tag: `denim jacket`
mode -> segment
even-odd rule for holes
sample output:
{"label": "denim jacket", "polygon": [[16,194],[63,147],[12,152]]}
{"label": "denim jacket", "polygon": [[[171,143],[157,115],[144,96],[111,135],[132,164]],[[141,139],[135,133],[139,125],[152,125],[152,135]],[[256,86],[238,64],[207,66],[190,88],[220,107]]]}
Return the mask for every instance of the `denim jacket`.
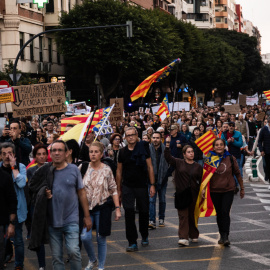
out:
{"label": "denim jacket", "polygon": [[[24,188],[26,184],[26,166],[21,163],[19,163],[19,173],[15,179],[13,174],[12,172],[13,183],[14,181],[14,186],[16,193],[18,202],[17,207],[17,214],[18,222],[21,223],[25,221],[27,217],[27,205],[24,190]],[[0,167],[2,167],[3,163],[4,162],[0,162]]]}

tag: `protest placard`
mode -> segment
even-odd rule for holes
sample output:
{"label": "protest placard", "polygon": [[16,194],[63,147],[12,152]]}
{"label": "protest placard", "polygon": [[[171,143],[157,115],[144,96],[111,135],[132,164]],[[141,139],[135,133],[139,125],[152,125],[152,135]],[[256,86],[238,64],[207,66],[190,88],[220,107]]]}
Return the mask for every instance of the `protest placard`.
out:
{"label": "protest placard", "polygon": [[244,95],[239,95],[239,105],[242,106],[246,106],[246,97],[248,96]]}
{"label": "protest placard", "polygon": [[13,102],[15,101],[13,88],[11,87],[7,88],[0,89],[0,104],[5,103]]}
{"label": "protest placard", "polygon": [[87,107],[85,101],[81,102],[77,102],[72,104],[74,112],[74,115],[80,115],[89,113],[87,111]]}
{"label": "protest placard", "polygon": [[115,99],[110,99],[110,106],[112,106],[115,102],[115,105],[110,115],[110,121],[111,125],[114,124],[118,124],[116,123],[122,122],[123,118],[124,104],[124,99],[122,98],[117,98]]}
{"label": "protest placard", "polygon": [[225,112],[227,112],[231,114],[235,114],[235,115],[239,114],[240,110],[240,108],[239,104],[234,104],[232,105],[223,105],[224,109],[225,107]]}
{"label": "protest placard", "polygon": [[214,101],[207,101],[207,106],[210,107],[214,107],[215,103]]}
{"label": "protest placard", "polygon": [[50,114],[64,112],[66,111],[66,107],[65,102],[66,100],[64,87],[63,83],[46,83],[44,84],[35,84],[18,86],[14,87],[14,90],[16,101],[12,103],[13,117],[19,117],[30,116],[36,114]]}
{"label": "protest placard", "polygon": [[259,112],[261,113],[257,114],[257,119],[256,117],[257,121],[263,121],[265,116],[265,112]]}

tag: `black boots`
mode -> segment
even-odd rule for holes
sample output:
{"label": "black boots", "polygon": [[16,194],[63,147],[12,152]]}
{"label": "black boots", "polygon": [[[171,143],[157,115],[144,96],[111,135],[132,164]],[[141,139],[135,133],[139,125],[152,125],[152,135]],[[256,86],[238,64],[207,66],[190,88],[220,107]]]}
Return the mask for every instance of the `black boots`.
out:
{"label": "black boots", "polygon": [[230,242],[228,238],[228,234],[226,233],[221,233],[220,236],[220,240],[219,238],[218,244],[222,245],[223,244],[225,246],[229,246],[230,244]]}

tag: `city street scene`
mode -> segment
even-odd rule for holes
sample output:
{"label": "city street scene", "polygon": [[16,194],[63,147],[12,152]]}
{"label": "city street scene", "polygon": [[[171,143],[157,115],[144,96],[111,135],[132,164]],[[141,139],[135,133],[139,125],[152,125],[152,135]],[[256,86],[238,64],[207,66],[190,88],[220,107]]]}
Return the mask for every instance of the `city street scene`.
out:
{"label": "city street scene", "polygon": [[148,269],[161,270],[184,269],[220,270],[243,269],[257,270],[270,269],[270,126],[270,32],[268,25],[270,1],[264,0],[201,0],[0,0],[0,270],[82,270],[126,269],[135,270]]}

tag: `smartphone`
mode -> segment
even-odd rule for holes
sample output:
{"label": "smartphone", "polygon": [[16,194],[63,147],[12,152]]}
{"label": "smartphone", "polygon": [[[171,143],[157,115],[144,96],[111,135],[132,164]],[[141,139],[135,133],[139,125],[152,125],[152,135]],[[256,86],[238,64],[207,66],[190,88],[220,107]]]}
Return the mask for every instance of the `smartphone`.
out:
{"label": "smartphone", "polygon": [[6,126],[9,126],[9,121],[6,121]]}

